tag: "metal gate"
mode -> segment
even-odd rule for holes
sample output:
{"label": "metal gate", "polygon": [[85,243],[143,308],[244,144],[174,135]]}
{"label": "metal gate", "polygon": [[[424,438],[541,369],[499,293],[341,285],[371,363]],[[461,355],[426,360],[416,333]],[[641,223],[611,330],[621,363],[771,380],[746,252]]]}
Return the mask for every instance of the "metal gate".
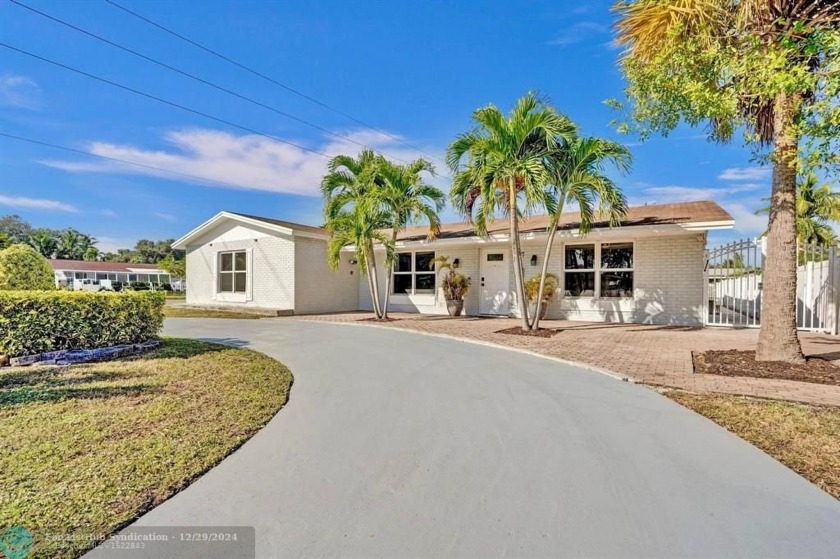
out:
{"label": "metal gate", "polygon": [[[707,291],[706,302],[707,306],[706,324],[714,326],[747,327],[759,327],[761,321],[762,291],[765,248],[763,239],[749,239],[729,243],[706,251],[704,278]],[[799,244],[797,260],[797,302],[796,315],[798,329],[838,334],[838,314],[840,271],[836,248],[809,244]]]}

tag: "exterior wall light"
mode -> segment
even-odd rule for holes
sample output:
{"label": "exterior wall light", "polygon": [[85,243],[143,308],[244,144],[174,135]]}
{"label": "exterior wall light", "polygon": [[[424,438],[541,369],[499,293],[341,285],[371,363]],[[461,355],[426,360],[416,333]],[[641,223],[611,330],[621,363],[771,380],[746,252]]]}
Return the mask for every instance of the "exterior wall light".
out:
{"label": "exterior wall light", "polygon": [[352,258],[351,257],[348,261],[349,264],[351,265],[355,265],[359,262],[356,259]]}
{"label": "exterior wall light", "polygon": [[537,255],[535,254],[534,253],[531,257],[530,262],[531,266],[536,266],[537,264]]}
{"label": "exterior wall light", "polygon": [[460,262],[459,258],[455,258],[453,261],[452,266],[453,264],[453,268],[459,268],[460,264]]}

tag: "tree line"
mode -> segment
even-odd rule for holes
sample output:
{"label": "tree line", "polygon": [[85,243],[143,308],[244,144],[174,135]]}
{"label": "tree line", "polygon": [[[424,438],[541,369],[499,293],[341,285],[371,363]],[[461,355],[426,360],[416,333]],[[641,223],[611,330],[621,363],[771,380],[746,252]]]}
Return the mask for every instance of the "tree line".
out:
{"label": "tree line", "polygon": [[13,244],[28,244],[45,258],[56,259],[89,260],[155,264],[168,260],[180,260],[184,258],[184,251],[173,249],[174,238],[155,241],[144,239],[138,240],[133,249],[119,249],[115,252],[101,252],[97,246],[97,240],[92,236],[71,228],[60,230],[34,227],[17,215],[0,216],[0,249]]}

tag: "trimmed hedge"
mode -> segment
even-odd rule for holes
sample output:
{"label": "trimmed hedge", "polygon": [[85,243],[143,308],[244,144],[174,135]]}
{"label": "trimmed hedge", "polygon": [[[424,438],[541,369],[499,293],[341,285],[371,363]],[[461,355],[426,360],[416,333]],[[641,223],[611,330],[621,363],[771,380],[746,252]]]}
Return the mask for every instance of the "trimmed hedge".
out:
{"label": "trimmed hedge", "polygon": [[30,246],[22,244],[16,244],[0,251],[0,290],[17,290],[21,289],[34,290],[55,290],[55,273],[47,259]]}
{"label": "trimmed hedge", "polygon": [[91,349],[116,345],[143,342],[157,337],[162,327],[165,294],[157,292],[112,292],[22,291],[0,291],[0,353],[12,357],[66,349]]}

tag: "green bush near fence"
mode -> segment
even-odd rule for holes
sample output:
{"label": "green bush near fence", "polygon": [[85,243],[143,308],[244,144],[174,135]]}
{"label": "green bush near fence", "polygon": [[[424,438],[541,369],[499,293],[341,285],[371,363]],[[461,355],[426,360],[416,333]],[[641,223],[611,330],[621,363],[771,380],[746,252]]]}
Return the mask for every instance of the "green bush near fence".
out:
{"label": "green bush near fence", "polygon": [[79,349],[90,349],[130,343],[140,343],[157,337],[162,327],[165,295],[159,292],[119,292],[15,291],[0,291],[0,353],[13,357],[58,350]]}

